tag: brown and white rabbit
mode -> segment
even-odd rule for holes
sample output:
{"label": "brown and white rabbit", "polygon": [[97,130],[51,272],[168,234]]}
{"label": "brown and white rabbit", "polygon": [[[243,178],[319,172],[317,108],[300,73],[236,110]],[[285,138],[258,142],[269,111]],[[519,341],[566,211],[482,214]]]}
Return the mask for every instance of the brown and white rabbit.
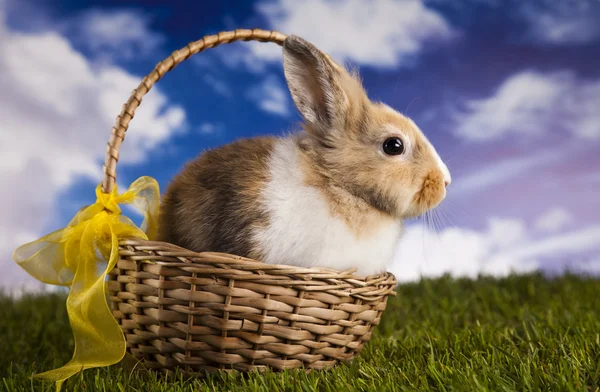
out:
{"label": "brown and white rabbit", "polygon": [[284,73],[294,101],[305,121],[302,131],[283,137],[261,137],[240,140],[206,152],[186,165],[168,186],[161,205],[159,239],[196,251],[226,252],[275,264],[342,269],[356,268],[359,275],[371,275],[385,271],[392,259],[400,237],[403,219],[417,216],[438,205],[446,196],[446,187],[451,181],[450,173],[431,144],[413,121],[384,104],[370,101],[357,77],[332,61],[312,45],[301,38],[289,36],[283,44]]}

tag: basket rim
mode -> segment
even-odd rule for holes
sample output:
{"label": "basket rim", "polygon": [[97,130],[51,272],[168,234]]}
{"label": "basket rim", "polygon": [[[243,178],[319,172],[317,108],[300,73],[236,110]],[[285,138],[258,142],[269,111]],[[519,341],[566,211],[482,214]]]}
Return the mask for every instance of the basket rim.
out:
{"label": "basket rim", "polygon": [[[209,251],[196,252],[164,241],[148,240],[132,237],[119,238],[119,246],[122,253],[127,253],[129,248],[135,247],[139,251],[144,251],[150,253],[156,253],[161,256],[168,256],[179,258],[182,264],[202,264],[203,261],[220,264],[224,266],[244,264],[252,270],[263,271],[286,271],[291,275],[303,275],[307,281],[321,279],[339,279],[351,282],[357,286],[364,286],[376,284],[396,285],[398,283],[394,274],[388,271],[373,275],[363,276],[355,274],[356,268],[341,270],[324,267],[303,267],[285,264],[270,264],[265,262],[228,253]],[[161,265],[173,264],[170,262],[157,260],[152,262]]]}

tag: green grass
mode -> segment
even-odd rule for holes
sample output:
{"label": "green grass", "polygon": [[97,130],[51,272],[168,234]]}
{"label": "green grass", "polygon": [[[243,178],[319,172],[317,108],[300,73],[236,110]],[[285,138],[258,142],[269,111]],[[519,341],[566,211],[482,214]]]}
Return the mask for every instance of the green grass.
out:
{"label": "green grass", "polygon": [[[138,373],[123,365],[116,365],[106,369],[91,369],[67,382],[62,390],[87,391],[284,391],[395,391],[408,390],[429,391],[600,391],[600,280],[573,276],[549,279],[537,274],[500,279],[456,280],[447,277],[400,286],[398,297],[391,301],[376,334],[358,359],[348,365],[341,365],[331,371],[306,374],[294,371],[282,373],[252,374],[247,377],[215,375],[203,380],[196,379],[186,380],[179,375],[168,379],[154,373]],[[53,390],[53,385],[30,379],[31,374],[60,366],[70,359],[73,347],[64,304],[64,295],[30,296],[15,300],[0,295],[0,343],[2,350],[0,357],[0,388],[10,391]]]}

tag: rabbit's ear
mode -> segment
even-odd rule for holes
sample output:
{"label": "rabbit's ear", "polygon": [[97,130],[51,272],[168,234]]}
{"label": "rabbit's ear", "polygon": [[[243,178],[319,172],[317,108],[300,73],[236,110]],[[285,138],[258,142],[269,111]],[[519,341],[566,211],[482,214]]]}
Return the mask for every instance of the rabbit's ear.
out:
{"label": "rabbit's ear", "polygon": [[294,36],[290,36],[283,42],[283,61],[285,78],[295,104],[305,120],[313,129],[323,131],[343,128],[346,114],[349,107],[349,97],[344,87],[344,80],[348,73],[328,58],[313,45],[301,38]]}

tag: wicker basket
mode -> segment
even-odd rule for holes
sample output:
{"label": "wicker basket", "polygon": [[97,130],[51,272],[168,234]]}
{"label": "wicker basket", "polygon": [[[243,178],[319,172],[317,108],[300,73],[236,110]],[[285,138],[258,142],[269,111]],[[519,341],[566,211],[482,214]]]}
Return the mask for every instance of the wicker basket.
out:
{"label": "wicker basket", "polygon": [[[228,254],[204,252],[196,253],[167,243],[134,239],[120,239],[119,263],[109,276],[108,288],[112,310],[126,337],[128,351],[150,368],[168,370],[179,368],[187,373],[220,370],[236,370],[243,371],[271,369],[279,370],[296,368],[317,369],[329,368],[340,361],[349,361],[358,354],[369,339],[385,308],[388,296],[395,294],[396,279],[389,273],[365,278],[354,275],[353,271],[339,271],[323,268],[302,268],[285,265],[272,265]],[[206,37],[172,53],[168,58],[158,64],[133,92],[117,119],[108,143],[104,170],[103,191],[109,192],[114,188],[119,149],[129,124],[143,97],[163,75],[191,56],[212,47],[241,40],[252,40],[282,44],[286,36],[280,33],[255,29],[226,32]]]}

